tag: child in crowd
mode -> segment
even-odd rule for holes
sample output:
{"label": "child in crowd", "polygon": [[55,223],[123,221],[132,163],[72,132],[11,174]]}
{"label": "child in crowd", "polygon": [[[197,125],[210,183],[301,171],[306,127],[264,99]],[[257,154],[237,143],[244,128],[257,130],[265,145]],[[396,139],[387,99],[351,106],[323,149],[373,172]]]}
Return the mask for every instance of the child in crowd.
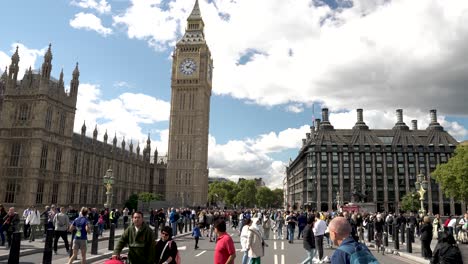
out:
{"label": "child in crowd", "polygon": [[195,241],[195,248],[193,249],[197,249],[199,248],[198,246],[198,242],[201,235],[201,233],[200,228],[204,226],[201,224],[200,224],[197,226],[196,224],[192,232],[192,236],[194,237]]}

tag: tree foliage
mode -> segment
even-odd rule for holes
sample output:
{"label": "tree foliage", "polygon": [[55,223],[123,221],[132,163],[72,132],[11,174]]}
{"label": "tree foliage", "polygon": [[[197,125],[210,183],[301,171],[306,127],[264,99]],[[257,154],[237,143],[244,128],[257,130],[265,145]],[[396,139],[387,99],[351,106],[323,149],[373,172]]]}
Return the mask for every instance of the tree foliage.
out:
{"label": "tree foliage", "polygon": [[445,196],[449,197],[453,197],[456,201],[468,201],[468,145],[459,145],[455,150],[454,156],[449,159],[447,163],[443,164],[439,164],[436,169],[431,175],[436,181],[439,185],[443,192]]}
{"label": "tree foliage", "polygon": [[229,207],[234,207],[238,206],[243,207],[251,207],[255,206],[264,207],[273,207],[278,208],[282,206],[283,202],[283,190],[279,189],[271,190],[267,187],[256,187],[256,183],[255,180],[244,180],[237,183],[231,181],[219,182],[214,182],[209,185],[208,200],[211,205],[217,205],[222,202]]}
{"label": "tree foliage", "polygon": [[137,194],[133,194],[131,195],[130,195],[127,201],[126,201],[124,206],[130,210],[131,212],[133,209],[137,210],[138,208],[138,198],[139,198]]}
{"label": "tree foliage", "polygon": [[410,211],[414,212],[419,210],[420,208],[420,202],[419,197],[420,197],[419,193],[415,192],[410,192],[412,193],[408,193],[403,196],[401,202],[401,209],[404,211]]}

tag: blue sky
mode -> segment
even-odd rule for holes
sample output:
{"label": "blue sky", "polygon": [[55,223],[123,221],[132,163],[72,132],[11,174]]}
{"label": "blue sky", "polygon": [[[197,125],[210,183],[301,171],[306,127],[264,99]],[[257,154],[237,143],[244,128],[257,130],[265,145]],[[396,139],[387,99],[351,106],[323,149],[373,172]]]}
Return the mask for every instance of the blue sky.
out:
{"label": "blue sky", "polygon": [[[210,176],[237,178],[263,177],[270,187],[280,187],[288,157],[294,158],[311,123],[314,105],[316,117],[320,117],[320,107],[325,106],[331,109],[330,121],[337,128],[351,128],[356,120],[355,108],[364,108],[364,120],[372,128],[391,128],[396,121],[394,110],[403,107],[407,125],[413,119],[418,119],[420,129],[429,123],[429,109],[438,109],[439,122],[458,140],[468,140],[467,74],[468,36],[468,1],[427,1],[417,4],[413,1],[363,0],[359,1],[335,0],[320,1],[250,0],[200,0],[201,13],[205,23],[205,35],[214,59],[213,95],[211,101],[209,158]],[[80,93],[74,131],[79,131],[85,119],[89,135],[97,123],[101,139],[105,130],[127,141],[143,142],[149,132],[154,146],[162,154],[166,154],[170,95],[171,53],[175,43],[182,35],[195,0],[127,0],[9,1],[2,5],[2,22],[0,26],[0,72],[8,65],[15,48],[19,46],[21,72],[30,66],[39,70],[47,45],[52,42],[53,62],[52,76],[58,78],[62,67],[68,84],[75,64],[79,62],[80,74]]]}

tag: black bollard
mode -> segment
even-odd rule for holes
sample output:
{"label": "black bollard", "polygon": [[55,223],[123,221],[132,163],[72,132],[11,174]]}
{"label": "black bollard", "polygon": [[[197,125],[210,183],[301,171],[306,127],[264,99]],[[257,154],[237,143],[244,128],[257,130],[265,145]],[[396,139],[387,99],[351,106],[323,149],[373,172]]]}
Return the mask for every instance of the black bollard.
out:
{"label": "black bollard", "polygon": [[52,245],[54,234],[54,230],[50,228],[46,230],[46,240],[44,246],[43,259],[42,263],[45,264],[51,264],[52,262]]}
{"label": "black bollard", "polygon": [[17,231],[19,232],[14,232],[12,235],[12,244],[8,246],[10,246],[10,250],[8,260],[8,264],[15,264],[19,263],[20,252],[21,236],[21,232]]}
{"label": "black bollard", "polygon": [[405,225],[403,224],[402,223],[400,232],[401,236],[401,242],[402,244],[405,243]]}
{"label": "black bollard", "polygon": [[407,253],[412,253],[412,245],[411,241],[412,242],[410,238],[411,234],[411,230],[410,227],[407,227],[406,231],[407,237]]}
{"label": "black bollard", "polygon": [[389,231],[388,225],[385,226],[386,230],[384,233],[384,239],[383,243],[385,247],[388,247],[388,238],[389,234],[388,229]]}
{"label": "black bollard", "polygon": [[193,231],[192,230],[192,219],[189,220],[190,225],[189,228],[189,232]]}
{"label": "black bollard", "polygon": [[188,218],[184,217],[184,233],[187,233],[188,228],[187,219]]}
{"label": "black bollard", "polygon": [[110,226],[109,241],[108,250],[113,251],[114,249],[115,232],[115,225],[113,222]]}
{"label": "black bollard", "polygon": [[98,253],[98,242],[99,232],[99,228],[96,224],[93,229],[93,233],[91,249],[91,254],[93,255],[97,255]]}
{"label": "black bollard", "polygon": [[399,250],[399,240],[398,233],[399,229],[397,225],[395,224],[393,229],[394,233],[393,234],[393,238],[394,246],[395,250]]}

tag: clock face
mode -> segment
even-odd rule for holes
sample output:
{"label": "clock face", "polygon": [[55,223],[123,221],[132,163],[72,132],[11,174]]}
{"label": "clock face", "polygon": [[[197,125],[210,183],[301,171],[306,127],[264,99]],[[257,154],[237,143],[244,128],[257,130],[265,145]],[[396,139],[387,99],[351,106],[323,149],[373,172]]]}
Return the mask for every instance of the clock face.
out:
{"label": "clock face", "polygon": [[190,75],[194,73],[196,71],[197,67],[196,63],[193,59],[187,58],[182,61],[179,67],[181,73],[185,74],[186,75]]}

